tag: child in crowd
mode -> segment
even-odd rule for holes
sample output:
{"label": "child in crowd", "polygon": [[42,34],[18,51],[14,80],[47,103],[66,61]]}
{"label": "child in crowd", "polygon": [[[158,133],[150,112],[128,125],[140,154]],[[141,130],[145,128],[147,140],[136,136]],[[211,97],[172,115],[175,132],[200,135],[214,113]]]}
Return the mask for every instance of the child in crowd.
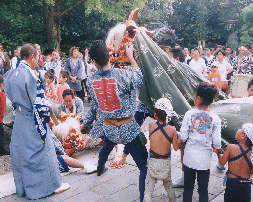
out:
{"label": "child in crowd", "polygon": [[63,104],[61,103],[65,100],[63,100],[63,96],[62,95],[64,90],[69,89],[70,89],[69,84],[68,86],[67,82],[69,78],[69,75],[67,71],[63,70],[62,70],[59,75],[59,76],[58,80],[59,84],[57,87],[56,94],[57,98],[57,102],[60,104]]}
{"label": "child in crowd", "polygon": [[0,156],[5,155],[9,155],[10,153],[4,149],[3,141],[4,135],[3,121],[5,112],[6,104],[6,95],[2,92],[4,89],[4,80],[1,74],[0,77]]}
{"label": "child in crowd", "polygon": [[197,173],[199,201],[204,202],[208,202],[208,185],[210,172],[212,152],[212,146],[217,149],[221,149],[221,121],[217,114],[209,110],[209,105],[211,104],[218,93],[218,88],[213,84],[205,82],[201,82],[197,87],[195,91],[194,99],[194,103],[197,109],[193,109],[188,111],[185,115],[182,124],[180,132],[180,139],[185,145],[183,160],[184,178],[184,185],[183,202],[191,202],[196,176]]}
{"label": "child in crowd", "polygon": [[249,97],[253,96],[253,79],[249,81],[248,84],[248,89],[247,87],[248,95]]}
{"label": "child in crowd", "polygon": [[250,181],[253,178],[250,178],[250,174],[252,171],[252,163],[253,157],[252,152],[253,130],[253,123],[246,123],[236,132],[235,138],[240,144],[230,144],[228,145],[224,154],[220,154],[220,150],[214,148],[214,152],[217,154],[220,164],[225,165],[228,161],[228,168],[225,179],[226,181],[226,186],[224,198],[225,202],[251,202],[251,186]]}
{"label": "child in crowd", "polygon": [[176,201],[171,179],[171,144],[173,144],[173,148],[178,151],[179,147],[179,143],[178,142],[176,128],[167,124],[171,116],[176,115],[170,102],[167,98],[161,98],[155,103],[154,118],[158,121],[155,123],[151,123],[149,126],[150,152],[150,156],[147,175],[145,183],[145,192],[144,201],[151,201],[151,196],[154,190],[157,180],[162,180],[165,188],[168,194],[170,202],[174,202]]}
{"label": "child in crowd", "polygon": [[51,68],[51,58],[50,54],[46,54],[48,55],[45,55],[45,62],[43,64],[43,69],[47,71],[49,71]]}
{"label": "child in crowd", "polygon": [[45,73],[46,89],[46,94],[47,98],[51,99],[56,100],[55,87],[54,80],[55,78],[54,74],[54,70],[50,70]]}
{"label": "child in crowd", "polygon": [[218,66],[216,61],[212,63],[211,70],[211,74],[209,74],[209,80],[210,82],[215,84],[220,90],[221,88],[221,76],[218,71]]}

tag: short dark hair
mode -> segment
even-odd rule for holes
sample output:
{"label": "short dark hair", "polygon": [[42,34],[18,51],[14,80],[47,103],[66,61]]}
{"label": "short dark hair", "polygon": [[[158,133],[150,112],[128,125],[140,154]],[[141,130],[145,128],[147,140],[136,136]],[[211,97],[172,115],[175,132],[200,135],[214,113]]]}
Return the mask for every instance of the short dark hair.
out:
{"label": "short dark hair", "polygon": [[215,84],[213,84],[206,82],[202,82],[196,87],[195,91],[196,95],[202,98],[203,100],[201,104],[200,105],[208,106],[209,105],[213,102],[214,98],[218,95],[218,89]]}
{"label": "short dark hair", "polygon": [[61,74],[63,78],[67,78],[68,81],[69,79],[69,73],[65,70],[61,70],[60,73]]}
{"label": "short dark hair", "polygon": [[232,50],[231,53],[232,55],[235,51],[236,53],[236,50]]}
{"label": "short dark hair", "polygon": [[193,51],[196,51],[196,49],[199,53],[200,55],[200,50],[198,48],[194,48]]}
{"label": "short dark hair", "polygon": [[28,44],[25,44],[22,46],[20,54],[21,54],[21,58],[22,60],[24,59],[28,59],[32,53],[33,54],[36,56],[37,56],[37,51],[36,47],[32,44],[30,43],[26,43]]}
{"label": "short dark hair", "polygon": [[71,95],[73,99],[74,97],[74,91],[71,89],[65,89],[63,92],[62,97],[63,95],[63,98],[68,95]]}
{"label": "short dark hair", "polygon": [[223,50],[218,50],[215,55],[216,57],[220,51],[223,55],[224,57],[225,55],[225,54]]}
{"label": "short dark hair", "polygon": [[251,79],[248,83],[248,88],[250,88],[253,84],[253,79]]}
{"label": "short dark hair", "polygon": [[249,50],[251,50],[251,45],[245,45],[245,48]]}
{"label": "short dark hair", "polygon": [[173,57],[175,60],[178,56],[179,57],[179,61],[182,62],[186,61],[185,60],[185,58],[182,48],[173,48],[169,51],[173,53]]}
{"label": "short dark hair", "polygon": [[167,115],[165,111],[160,109],[154,108],[154,113],[155,111],[156,115],[160,121],[165,122],[166,121],[166,117]]}
{"label": "short dark hair", "polygon": [[216,45],[215,47],[215,51],[217,48],[221,48],[222,50],[222,46],[220,45]]}
{"label": "short dark hair", "polygon": [[2,75],[0,75],[0,84],[4,83],[4,79]]}
{"label": "short dark hair", "polygon": [[107,46],[103,40],[95,40],[92,44],[89,51],[90,57],[93,60],[99,65],[102,67],[109,63],[109,52]]}
{"label": "short dark hair", "polygon": [[233,49],[229,46],[226,46],[226,49],[229,48],[232,50]]}
{"label": "short dark hair", "polygon": [[52,71],[51,69],[49,70],[45,73],[45,77],[47,77],[52,80],[54,80],[55,77],[54,72],[55,71]]}

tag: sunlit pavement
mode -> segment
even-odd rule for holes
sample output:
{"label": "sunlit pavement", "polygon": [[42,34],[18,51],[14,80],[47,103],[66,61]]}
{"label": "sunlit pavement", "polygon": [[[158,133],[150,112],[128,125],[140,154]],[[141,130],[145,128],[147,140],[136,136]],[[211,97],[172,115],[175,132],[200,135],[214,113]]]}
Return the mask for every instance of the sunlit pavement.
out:
{"label": "sunlit pavement", "polygon": [[[70,184],[70,189],[60,194],[53,194],[45,198],[37,200],[40,201],[50,201],[54,202],[63,201],[88,201],[86,202],[105,201],[121,202],[139,201],[138,180],[139,171],[130,154],[127,158],[127,163],[123,168],[119,169],[112,168],[108,165],[115,155],[115,150],[110,155],[106,165],[109,169],[102,175],[98,177],[95,173],[87,175],[83,170],[77,169],[71,169],[70,172],[64,173],[62,175],[63,182],[66,182]],[[209,200],[214,202],[223,201],[224,195],[223,176],[224,178],[225,171],[221,171],[216,168],[217,162],[217,157],[213,153],[211,171],[209,185]],[[0,202],[11,201],[29,201],[24,197],[19,199],[15,193],[15,185],[14,185],[12,173],[0,176]],[[99,147],[95,148],[89,149],[73,154],[73,157],[83,162],[84,163],[88,161],[92,163],[96,164],[98,159]],[[172,166],[172,179],[178,178],[181,174],[180,151],[176,151],[172,150],[171,162]],[[157,182],[153,196],[153,202],[169,201],[167,194],[161,182]],[[183,188],[175,188],[175,190],[177,201],[182,201]],[[148,118],[143,125],[141,130],[145,132],[146,137],[148,136],[147,127],[150,122],[154,120]],[[195,186],[193,197],[193,201],[198,201],[197,184]],[[88,110],[89,103],[85,103],[85,109]],[[149,144],[147,144],[147,148],[149,149]]]}

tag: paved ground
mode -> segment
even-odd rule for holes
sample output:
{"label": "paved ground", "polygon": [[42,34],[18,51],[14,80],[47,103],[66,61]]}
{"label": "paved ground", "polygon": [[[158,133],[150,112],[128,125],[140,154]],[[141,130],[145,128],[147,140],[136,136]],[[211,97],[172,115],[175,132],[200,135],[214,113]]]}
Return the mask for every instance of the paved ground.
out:
{"label": "paved ground", "polygon": [[[110,160],[114,158],[115,151],[113,151],[109,158],[107,165],[109,169],[106,173],[99,177],[95,174],[86,175],[83,170],[77,169],[71,169],[70,172],[62,174],[63,178],[63,182],[69,183],[71,187],[69,190],[60,194],[55,194],[37,201],[47,201],[51,202],[66,201],[70,202],[75,201],[93,202],[98,201],[127,202],[139,200],[138,183],[138,179],[139,171],[130,155],[127,158],[127,165],[120,169],[115,169],[109,167]],[[220,171],[216,168],[217,160],[216,156],[213,155],[209,188],[209,200],[213,202],[222,202],[225,187],[223,185],[223,177],[226,171]],[[13,180],[12,172],[0,176],[0,202],[28,201],[24,198],[18,198],[15,192],[15,186]],[[73,157],[85,163],[88,161],[96,164],[100,148],[98,146],[97,148],[87,149],[73,155]],[[181,174],[180,152],[172,150],[172,179],[178,178]],[[161,182],[158,182],[153,195],[153,201],[157,202],[169,200]],[[178,202],[182,201],[183,188],[176,188],[175,191]],[[148,122],[154,121],[151,119],[147,119],[142,128],[146,136],[148,135],[147,130]],[[193,201],[198,201],[197,184],[194,190]],[[88,104],[85,104],[87,110]],[[146,147],[150,147],[148,143]]]}

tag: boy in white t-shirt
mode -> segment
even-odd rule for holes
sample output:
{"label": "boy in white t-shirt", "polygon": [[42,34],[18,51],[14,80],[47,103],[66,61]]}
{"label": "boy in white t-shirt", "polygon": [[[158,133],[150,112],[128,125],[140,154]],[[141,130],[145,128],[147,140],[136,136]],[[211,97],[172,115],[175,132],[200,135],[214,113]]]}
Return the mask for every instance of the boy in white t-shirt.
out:
{"label": "boy in white t-shirt", "polygon": [[185,145],[183,160],[184,176],[184,187],[183,202],[191,202],[196,176],[197,173],[199,201],[204,202],[208,202],[208,184],[209,180],[211,163],[212,151],[212,146],[217,149],[221,149],[221,121],[217,114],[210,111],[209,106],[218,93],[218,89],[215,85],[205,82],[201,82],[197,87],[195,93],[194,99],[194,103],[197,108],[190,110],[185,114],[180,132],[180,139]]}

